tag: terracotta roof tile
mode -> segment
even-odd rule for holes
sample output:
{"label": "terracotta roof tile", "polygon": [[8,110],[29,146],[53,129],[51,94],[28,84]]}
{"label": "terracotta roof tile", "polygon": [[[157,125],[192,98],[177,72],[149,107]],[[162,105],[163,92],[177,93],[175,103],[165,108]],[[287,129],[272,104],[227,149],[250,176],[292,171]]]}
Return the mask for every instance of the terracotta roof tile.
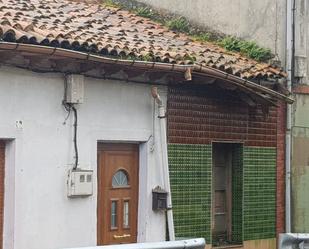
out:
{"label": "terracotta roof tile", "polygon": [[168,63],[189,64],[194,63],[216,68],[234,75],[246,78],[257,78],[262,77],[275,78],[286,77],[285,73],[264,63],[259,63],[235,53],[229,52],[211,43],[202,43],[191,40],[187,35],[174,32],[152,21],[123,10],[95,4],[79,3],[66,0],[0,0],[0,39],[13,42],[38,44],[48,46],[54,46],[94,53],[109,56],[125,57],[130,56],[139,58],[148,57],[154,60]]}

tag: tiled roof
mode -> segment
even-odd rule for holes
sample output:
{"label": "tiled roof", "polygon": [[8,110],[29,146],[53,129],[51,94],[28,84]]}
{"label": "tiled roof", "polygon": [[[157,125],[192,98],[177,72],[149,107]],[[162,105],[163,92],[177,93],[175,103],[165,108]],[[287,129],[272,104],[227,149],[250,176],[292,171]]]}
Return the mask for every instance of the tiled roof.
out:
{"label": "tiled roof", "polygon": [[174,32],[146,18],[140,17],[127,11],[96,4],[79,3],[65,0],[0,0],[0,39],[11,42],[37,44],[88,52],[105,56],[112,56],[124,58],[150,58],[156,61],[168,63],[189,64],[193,63],[218,69],[243,78],[281,78],[286,76],[282,70],[263,63],[259,63],[235,53],[228,52],[222,48],[210,43],[202,43],[194,41],[186,35]]}

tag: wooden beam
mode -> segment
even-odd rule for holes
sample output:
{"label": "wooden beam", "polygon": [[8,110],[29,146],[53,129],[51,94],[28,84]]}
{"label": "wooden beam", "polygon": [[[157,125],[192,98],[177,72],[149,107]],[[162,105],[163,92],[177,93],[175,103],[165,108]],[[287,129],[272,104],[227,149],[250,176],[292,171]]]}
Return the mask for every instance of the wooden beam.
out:
{"label": "wooden beam", "polygon": [[28,59],[23,56],[19,53],[8,51],[1,51],[0,54],[0,62],[7,64],[9,64],[20,67],[26,68],[28,67],[30,63],[30,59]]}
{"label": "wooden beam", "polygon": [[56,60],[55,63],[56,61],[55,67],[54,67],[56,71],[66,73],[79,73],[80,71],[80,62],[79,64],[76,60],[66,59],[64,60]]}
{"label": "wooden beam", "polygon": [[47,58],[41,57],[25,57],[28,58],[30,62],[29,67],[29,68],[33,70],[44,71],[54,71],[54,69],[56,66],[56,62],[51,60]]}

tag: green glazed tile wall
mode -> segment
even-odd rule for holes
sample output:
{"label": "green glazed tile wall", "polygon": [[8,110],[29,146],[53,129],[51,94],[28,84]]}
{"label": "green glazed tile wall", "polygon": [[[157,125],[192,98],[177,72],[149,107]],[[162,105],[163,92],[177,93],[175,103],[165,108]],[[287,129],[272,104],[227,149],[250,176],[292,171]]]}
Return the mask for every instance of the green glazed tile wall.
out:
{"label": "green glazed tile wall", "polygon": [[244,169],[243,173],[244,175],[244,200],[244,240],[251,240],[271,238],[276,238],[276,148],[248,147],[244,147]]}
{"label": "green glazed tile wall", "polygon": [[198,145],[176,144],[168,144],[170,178],[172,195],[174,221],[175,229],[175,234],[177,238],[183,238],[204,237],[208,243],[211,243],[211,179],[212,157],[212,149],[211,145]]}
{"label": "green glazed tile wall", "polygon": [[[243,160],[243,170],[239,167],[235,167],[233,171],[233,193],[232,200],[233,204],[232,217],[232,222],[233,242],[240,242],[244,240],[251,240],[271,238],[276,238],[276,232],[275,228],[276,218],[276,148],[254,147],[240,147],[235,149],[234,164],[241,165],[237,160]],[[204,237],[208,243],[211,243],[211,209],[212,161],[212,149],[211,145],[168,144],[171,187],[176,238],[181,238]],[[243,150],[243,157],[240,156]]]}

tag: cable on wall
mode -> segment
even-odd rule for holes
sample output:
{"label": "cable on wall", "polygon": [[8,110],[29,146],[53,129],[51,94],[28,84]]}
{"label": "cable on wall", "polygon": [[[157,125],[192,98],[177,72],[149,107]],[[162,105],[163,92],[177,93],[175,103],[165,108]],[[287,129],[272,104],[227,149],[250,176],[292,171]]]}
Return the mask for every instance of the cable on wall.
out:
{"label": "cable on wall", "polygon": [[78,162],[79,158],[78,154],[77,139],[77,121],[78,123],[77,115],[77,111],[74,105],[72,105],[71,108],[73,110],[74,116],[74,136],[73,141],[74,145],[75,157],[75,163],[73,169],[74,170],[76,170],[78,166]]}
{"label": "cable on wall", "polygon": [[71,113],[73,110],[74,118],[74,124],[73,122],[74,132],[73,138],[74,148],[75,160],[73,168],[73,170],[76,170],[78,166],[79,158],[78,148],[77,141],[77,133],[78,119],[77,110],[73,103],[67,103],[65,99],[66,99],[67,89],[67,82],[65,79],[64,94],[64,98],[62,102],[62,104],[67,112],[68,112],[68,114],[63,124],[65,124]]}

